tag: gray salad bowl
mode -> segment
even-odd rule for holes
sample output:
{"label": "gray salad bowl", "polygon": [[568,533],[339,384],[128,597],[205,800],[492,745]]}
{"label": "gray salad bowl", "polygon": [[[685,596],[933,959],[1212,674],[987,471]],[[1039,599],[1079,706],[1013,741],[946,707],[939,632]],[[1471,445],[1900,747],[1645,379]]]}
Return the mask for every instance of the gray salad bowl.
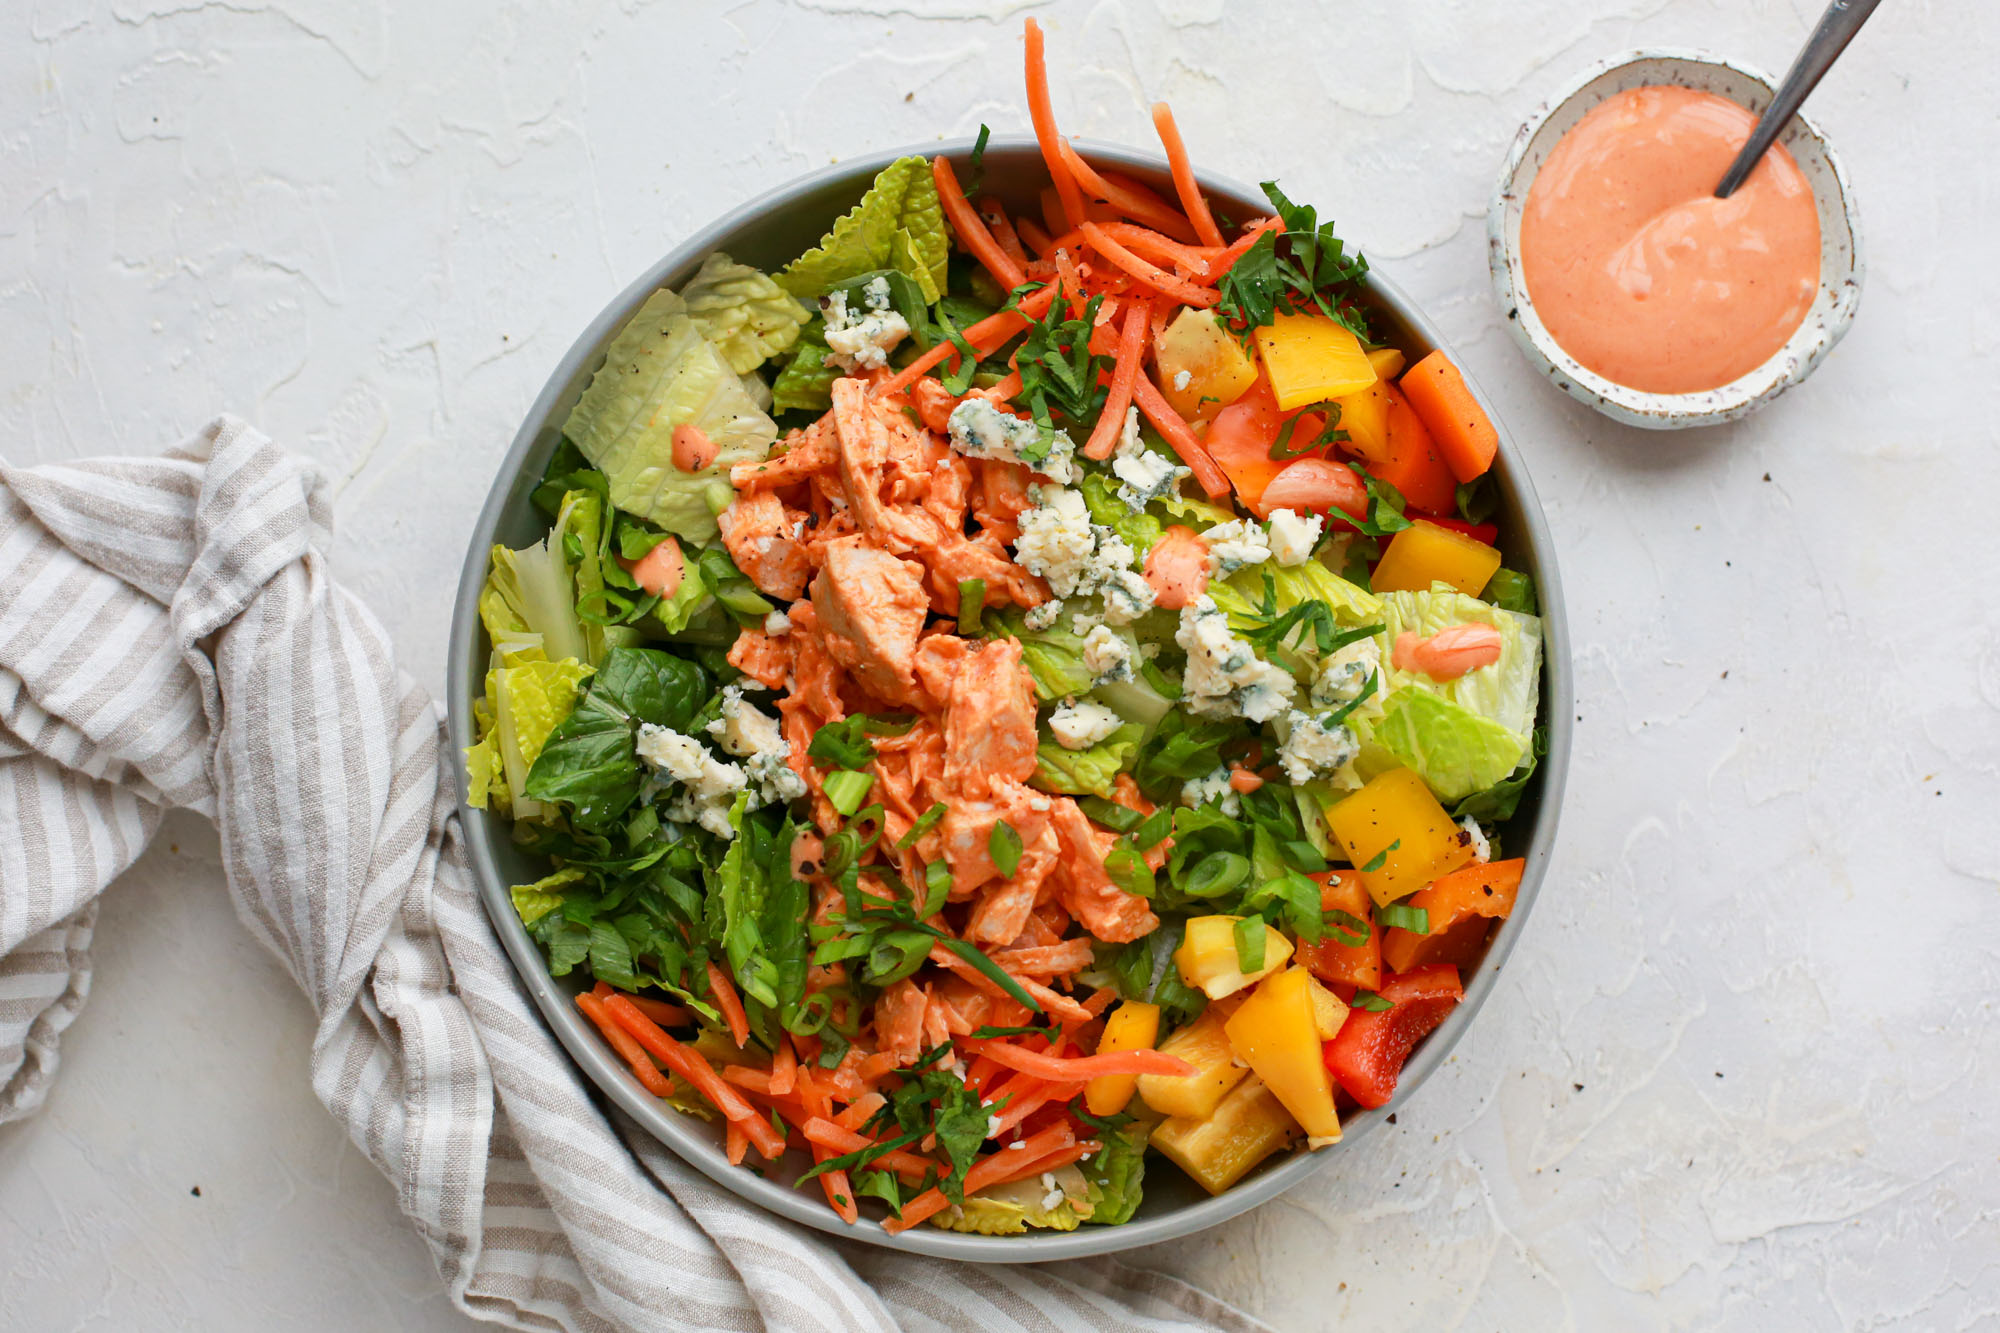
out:
{"label": "gray salad bowl", "polygon": [[[1256,1207],[1360,1151],[1374,1128],[1412,1097],[1469,1029],[1526,923],[1552,854],[1571,741],[1571,673],[1567,631],[1553,547],[1538,499],[1503,426],[1495,487],[1506,563],[1533,575],[1541,598],[1546,641],[1540,715],[1548,730],[1548,749],[1514,819],[1502,828],[1505,853],[1527,859],[1514,913],[1494,934],[1482,962],[1467,972],[1464,1003],[1411,1055],[1391,1104],[1346,1118],[1343,1142],[1313,1154],[1299,1148],[1271,1159],[1232,1189],[1213,1198],[1158,1158],[1146,1177],[1144,1203],[1128,1224],[990,1237],[921,1226],[895,1236],[880,1228],[881,1204],[866,1200],[860,1224],[841,1224],[815,1188],[795,1190],[790,1182],[806,1165],[802,1154],[763,1177],[726,1162],[720,1127],[673,1111],[647,1094],[572,1004],[581,978],[554,979],[512,907],[508,888],[548,873],[512,843],[508,821],[461,803],[461,819],[479,896],[526,989],[554,1033],[603,1097],[697,1169],[754,1204],[818,1230],[900,1250],[974,1262],[1036,1262],[1108,1254],[1187,1236]],[[471,535],[456,601],[448,670],[449,728],[455,752],[473,744],[473,702],[482,694],[490,649],[476,611],[491,548],[497,542],[519,547],[541,539],[547,527],[529,499],[560,439],[560,427],[601,361],[614,334],[654,290],[684,283],[712,250],[772,271],[818,241],[835,217],[853,205],[879,170],[900,156],[945,153],[963,162],[972,144],[962,139],[870,154],[809,174],[744,205],[682,242],[606,306],[555,368],[514,440]],[[985,156],[986,191],[1010,200],[1033,199],[1044,170],[1031,138],[995,139]],[[1385,277],[1369,275],[1370,302],[1397,344],[1417,356],[1442,344],[1435,327]],[[1088,155],[1173,194],[1164,161],[1155,155],[1093,143]],[[1270,212],[1260,193],[1220,177],[1203,173],[1202,186],[1226,215],[1242,220]]]}

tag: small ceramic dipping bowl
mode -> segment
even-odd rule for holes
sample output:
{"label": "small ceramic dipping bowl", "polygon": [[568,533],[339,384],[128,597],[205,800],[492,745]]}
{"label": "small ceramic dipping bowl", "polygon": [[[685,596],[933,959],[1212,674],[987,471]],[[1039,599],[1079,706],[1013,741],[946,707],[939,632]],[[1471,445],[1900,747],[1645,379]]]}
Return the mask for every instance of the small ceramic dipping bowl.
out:
{"label": "small ceramic dipping bowl", "polygon": [[1675,430],[1738,420],[1809,376],[1851,324],[1859,303],[1864,269],[1860,228],[1848,177],[1821,131],[1803,114],[1795,115],[1779,139],[1812,185],[1817,205],[1822,243],[1819,291],[1798,329],[1775,355],[1751,372],[1718,388],[1682,394],[1650,393],[1620,385],[1583,367],[1556,342],[1538,315],[1526,285],[1520,251],[1521,224],[1526,200],[1537,174],[1563,135],[1593,108],[1610,97],[1644,85],[1676,85],[1723,96],[1759,114],[1773,96],[1773,80],[1743,65],[1695,52],[1649,49],[1627,53],[1595,66],[1541,107],[1521,130],[1505,162],[1488,211],[1489,261],[1495,292],[1511,332],[1527,359],[1570,396],[1617,420],[1645,428]]}

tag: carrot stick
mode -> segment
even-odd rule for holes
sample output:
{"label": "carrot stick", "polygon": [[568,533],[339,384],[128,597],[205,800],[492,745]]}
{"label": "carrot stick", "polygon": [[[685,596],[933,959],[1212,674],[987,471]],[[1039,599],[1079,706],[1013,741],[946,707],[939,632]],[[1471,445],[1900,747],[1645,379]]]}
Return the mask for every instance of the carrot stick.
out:
{"label": "carrot stick", "polygon": [[1025,21],[1025,80],[1031,118],[1038,143],[1070,227],[1076,227],[1085,219],[1085,212],[1080,190],[1059,150],[1060,139],[1055,126],[1045,61],[1043,33],[1037,20],[1030,18]]}
{"label": "carrot stick", "polygon": [[1193,228],[1186,218],[1149,191],[1112,182],[1097,172],[1079,155],[1065,137],[1058,140],[1058,150],[1082,189],[1138,222],[1176,238],[1191,242],[1196,239]]}
{"label": "carrot stick", "polygon": [[733,1088],[720,1077],[706,1059],[698,1052],[671,1037],[633,1006],[626,996],[616,995],[602,1002],[605,1011],[648,1052],[688,1082],[729,1120],[741,1124],[752,1144],[767,1158],[775,1158],[783,1152],[783,1137]]}
{"label": "carrot stick", "polygon": [[1236,241],[1230,244],[1220,257],[1211,264],[1212,276],[1218,284],[1265,231],[1282,231],[1284,225],[1276,218],[1256,219],[1246,225]]}
{"label": "carrot stick", "polygon": [[[683,1006],[626,992],[633,1004],[654,1021],[664,1026],[682,1026],[692,1022],[692,1015]],[[595,984],[591,993],[601,1001],[617,991],[601,980]]]}
{"label": "carrot stick", "polygon": [[[976,322],[962,331],[965,338],[983,357],[1045,314],[1057,295],[1053,283],[1029,294],[1015,310],[1002,311]],[[874,391],[878,396],[886,396],[900,391],[928,371],[957,354],[955,347],[948,341],[942,341],[891,378],[877,385]]]}
{"label": "carrot stick", "polygon": [[1052,249],[1053,241],[1049,233],[1040,222],[1028,217],[1021,217],[1015,224],[1018,235],[1027,249],[1031,251],[1039,258],[1046,258]]}
{"label": "carrot stick", "polygon": [[[875,1145],[878,1141],[823,1118],[808,1119],[801,1131],[809,1143],[841,1155],[856,1152]],[[892,1170],[905,1179],[921,1180],[925,1174],[937,1165],[931,1160],[903,1149],[893,1149],[874,1160],[877,1164]]]}
{"label": "carrot stick", "polygon": [[1193,1073],[1193,1067],[1176,1056],[1152,1049],[1121,1051],[1088,1056],[1059,1057],[1002,1041],[977,1041],[969,1039],[964,1045],[1006,1067],[1050,1082],[1079,1083],[1101,1075],[1148,1074],[1181,1077]]}
{"label": "carrot stick", "polygon": [[651,1061],[635,1039],[616,1024],[604,1010],[603,1001],[593,993],[580,993],[576,998],[577,1006],[597,1027],[607,1042],[631,1069],[635,1077],[648,1092],[657,1097],[671,1096],[671,1084]]}
{"label": "carrot stick", "polygon": [[1126,312],[1116,351],[1112,376],[1104,409],[1083,451],[1086,457],[1099,461],[1111,455],[1123,430],[1126,416],[1131,403],[1134,384],[1142,370],[1145,337],[1151,318],[1150,302],[1133,299]]}
{"label": "carrot stick", "polygon": [[857,1130],[887,1101],[881,1093],[871,1091],[853,1103],[833,1118],[835,1123],[848,1130]]}
{"label": "carrot stick", "polygon": [[978,215],[1002,250],[1018,264],[1024,267],[1029,261],[1027,254],[1014,227],[1000,202],[989,197],[979,201],[975,206]]}
{"label": "carrot stick", "polygon": [[[846,1224],[853,1225],[858,1222],[858,1206],[855,1201],[851,1184],[844,1169],[826,1171],[819,1178],[830,1205]],[[827,1155],[824,1150],[815,1150],[819,1159],[824,1160]]]}
{"label": "carrot stick", "polygon": [[1093,1140],[1086,1140],[1055,1151],[1027,1163],[1016,1165],[1000,1179],[989,1183],[994,1184],[1006,1183],[1055,1170],[1099,1150],[1101,1142]]}
{"label": "carrot stick", "polygon": [[[1051,1154],[1074,1145],[1075,1141],[1071,1126],[1066,1121],[1051,1126],[1020,1142],[1020,1147],[1010,1147],[980,1159],[968,1171],[963,1191],[969,1195],[986,1186],[1012,1177],[1010,1173]],[[919,1224],[947,1206],[948,1201],[940,1190],[934,1188],[905,1204],[900,1217],[883,1223],[884,1229],[894,1234]]]}
{"label": "carrot stick", "polygon": [[725,1125],[725,1144],[726,1158],[731,1165],[741,1165],[747,1153],[748,1143],[747,1137],[739,1125],[732,1121]]}
{"label": "carrot stick", "polygon": [[1024,269],[1009,256],[994,239],[963,194],[949,161],[941,155],[932,158],[932,170],[942,206],[953,230],[963,244],[988,270],[1004,291],[1010,291],[1026,280]]}
{"label": "carrot stick", "polygon": [[1142,283],[1187,305],[1204,308],[1218,304],[1220,297],[1217,291],[1168,273],[1144,259],[1110,236],[1099,223],[1085,222],[1080,229],[1093,249]]}
{"label": "carrot stick", "polygon": [[1152,422],[1183,463],[1190,467],[1196,480],[1211,499],[1218,499],[1229,494],[1230,485],[1226,476],[1191,431],[1186,422],[1166,401],[1149,377],[1142,374],[1136,378],[1133,387],[1133,398],[1143,414]]}
{"label": "carrot stick", "polygon": [[1227,250],[1182,243],[1155,230],[1129,222],[1111,222],[1099,224],[1106,235],[1124,244],[1136,254],[1160,264],[1171,264],[1186,271],[1187,276],[1205,281],[1210,277],[1212,266],[1228,254]]}
{"label": "carrot stick", "polygon": [[1080,1093],[1085,1085],[1073,1083],[1051,1083],[1030,1080],[1030,1086],[1021,1091],[1001,1110],[994,1114],[998,1123],[995,1131],[1003,1133],[1017,1126],[1030,1115],[1052,1102],[1066,1102]]}
{"label": "carrot stick", "polygon": [[749,1037],[748,1018],[740,997],[728,975],[714,961],[707,964],[707,975],[711,988],[728,1028],[733,1043],[740,1049],[746,1046]]}
{"label": "carrot stick", "polygon": [[1402,375],[1399,384],[1409,404],[1430,433],[1438,452],[1458,482],[1465,483],[1476,479],[1490,468],[1497,452],[1498,438],[1495,427],[1472,393],[1458,367],[1440,351],[1433,351]]}
{"label": "carrot stick", "polygon": [[752,1092],[767,1095],[780,1095],[772,1085],[772,1077],[770,1071],[742,1065],[727,1065],[720,1072],[720,1076],[724,1081]]}
{"label": "carrot stick", "polygon": [[1010,401],[1022,392],[1024,382],[1017,368],[986,391],[987,396],[998,401]]}
{"label": "carrot stick", "polygon": [[788,1095],[795,1090],[798,1061],[788,1036],[781,1034],[769,1079],[769,1092],[778,1095]]}
{"label": "carrot stick", "polygon": [[1220,247],[1225,244],[1195,180],[1189,157],[1167,103],[1161,102],[1153,106],[1153,121],[1168,158],[1174,184],[1182,206],[1198,237],[1204,244]]}

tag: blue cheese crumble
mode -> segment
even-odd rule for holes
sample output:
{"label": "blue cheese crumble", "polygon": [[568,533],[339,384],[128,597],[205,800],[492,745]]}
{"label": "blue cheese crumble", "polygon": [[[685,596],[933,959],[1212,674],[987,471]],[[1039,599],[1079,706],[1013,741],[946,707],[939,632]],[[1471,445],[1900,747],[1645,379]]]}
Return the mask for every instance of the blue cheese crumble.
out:
{"label": "blue cheese crumble", "polygon": [[1132,406],[1128,410],[1124,427],[1111,464],[1112,473],[1121,483],[1116,492],[1118,498],[1135,512],[1143,512],[1149,503],[1173,494],[1180,477],[1190,474],[1190,469],[1176,465],[1160,454],[1146,449],[1140,437],[1138,408]]}
{"label": "blue cheese crumble", "polygon": [[1230,773],[1226,767],[1218,765],[1206,775],[1185,781],[1180,794],[1181,804],[1198,808],[1211,802],[1218,803],[1221,813],[1230,818],[1239,818],[1242,812],[1240,796],[1230,784]]}
{"label": "blue cheese crumble", "polygon": [[1130,641],[1107,626],[1099,625],[1085,636],[1081,651],[1082,664],[1092,673],[1093,684],[1127,681],[1133,678],[1133,651]]}
{"label": "blue cheese crumble", "polygon": [[1290,509],[1280,509],[1271,514],[1267,541],[1272,557],[1281,566],[1297,566],[1309,559],[1321,535],[1324,519],[1318,515],[1301,515]]}
{"label": "blue cheese crumble", "polygon": [[1099,743],[1123,725],[1122,718],[1111,709],[1093,702],[1066,701],[1054,711],[1049,720],[1050,731],[1062,748],[1072,751],[1087,749]]}
{"label": "blue cheese crumble", "polygon": [[748,785],[743,767],[720,761],[695,739],[663,726],[642,723],[636,741],[636,755],[654,769],[657,778],[678,789],[665,815],[673,823],[694,823],[723,839],[734,837],[728,813],[736,795]]}
{"label": "blue cheese crumble", "polygon": [[1329,709],[1348,703],[1360,697],[1366,688],[1369,677],[1380,671],[1381,651],[1379,640],[1371,637],[1343,646],[1320,666],[1310,692],[1310,702],[1316,708]]}
{"label": "blue cheese crumble", "polygon": [[805,782],[789,765],[790,749],[777,720],[745,700],[741,686],[729,685],[722,692],[721,716],[708,724],[706,730],[728,754],[745,760],[746,783],[755,783],[753,808],[795,800],[806,794]]}
{"label": "blue cheese crumble", "polygon": [[861,309],[852,309],[847,291],[836,291],[821,298],[820,304],[825,321],[825,336],[829,351],[826,361],[850,373],[886,367],[888,353],[912,331],[902,314],[890,309],[890,290],[886,279],[878,277],[861,288]]}
{"label": "blue cheese crumble", "polygon": [[967,457],[1020,463],[1059,483],[1073,483],[1079,475],[1074,459],[1075,445],[1066,432],[1054,429],[1046,438],[1037,423],[1000,410],[991,400],[981,397],[967,397],[954,409],[947,421],[947,435],[952,449]]}
{"label": "blue cheese crumble", "polygon": [[1360,746],[1349,728],[1339,723],[1329,728],[1318,717],[1294,710],[1286,714],[1286,735],[1279,748],[1278,759],[1285,776],[1294,784],[1306,782],[1316,775],[1333,773],[1347,765],[1358,755]]}
{"label": "blue cheese crumble", "polygon": [[1225,578],[1239,569],[1262,563],[1271,558],[1272,551],[1265,529],[1253,519],[1237,519],[1210,527],[1202,535],[1209,548],[1210,578]]}
{"label": "blue cheese crumble", "polygon": [[1183,681],[1184,699],[1189,711],[1201,716],[1239,716],[1255,722],[1267,721],[1285,711],[1291,705],[1297,685],[1290,673],[1259,658],[1250,644],[1232,634],[1227,618],[1205,594],[1182,610],[1175,640],[1188,656]]}
{"label": "blue cheese crumble", "polygon": [[1145,614],[1154,604],[1154,590],[1134,568],[1139,558],[1125,539],[1104,525],[1093,524],[1081,493],[1061,487],[1041,486],[1030,489],[1035,505],[1020,516],[1014,561],[1027,571],[1046,579],[1058,598],[1100,594],[1103,599],[1103,620],[1113,625],[1127,624]]}

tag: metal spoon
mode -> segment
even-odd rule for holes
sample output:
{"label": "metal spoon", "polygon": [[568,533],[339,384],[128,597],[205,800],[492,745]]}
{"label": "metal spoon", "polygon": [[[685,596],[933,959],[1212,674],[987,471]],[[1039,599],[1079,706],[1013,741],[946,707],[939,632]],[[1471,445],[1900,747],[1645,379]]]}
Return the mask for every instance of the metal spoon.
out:
{"label": "metal spoon", "polygon": [[1880,0],[1833,0],[1748,137],[1747,142],[1714,191],[1715,197],[1726,199],[1742,184],[1835,60],[1841,54],[1877,6]]}

